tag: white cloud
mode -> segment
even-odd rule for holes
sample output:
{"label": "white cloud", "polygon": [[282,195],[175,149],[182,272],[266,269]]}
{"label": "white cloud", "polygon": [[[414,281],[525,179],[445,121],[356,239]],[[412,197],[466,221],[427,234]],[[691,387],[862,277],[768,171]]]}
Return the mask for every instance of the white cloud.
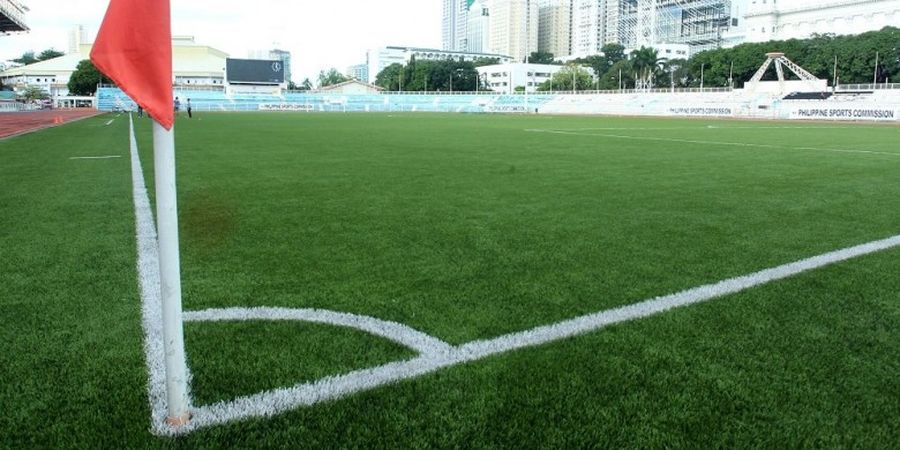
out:
{"label": "white cloud", "polygon": [[[440,45],[440,0],[395,0],[388,2],[364,0],[323,0],[319,1],[255,0],[172,0],[173,35],[194,35],[198,42],[216,47],[235,57],[246,57],[249,50],[272,48],[275,44],[292,52],[294,80],[300,82],[304,76],[312,78],[322,69],[335,66],[342,71],[347,65],[365,62],[365,51],[369,48],[386,45],[408,45],[436,47]],[[74,25],[82,24],[95,34],[109,0],[24,0],[31,10],[25,18],[32,30],[29,34],[0,37],[0,59],[13,59],[28,50],[40,51],[52,47],[65,51],[68,46],[68,32]]]}

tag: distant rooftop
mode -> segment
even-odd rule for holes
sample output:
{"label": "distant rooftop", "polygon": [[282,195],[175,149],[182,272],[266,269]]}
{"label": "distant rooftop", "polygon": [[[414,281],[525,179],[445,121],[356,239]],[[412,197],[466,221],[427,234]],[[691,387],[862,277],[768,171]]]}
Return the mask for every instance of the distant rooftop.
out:
{"label": "distant rooftop", "polygon": [[385,49],[400,50],[423,53],[427,52],[432,53],[467,55],[477,55],[486,57],[509,58],[509,56],[497,54],[461,51],[437,49],[431,48],[425,48],[405,46],[386,46]]}

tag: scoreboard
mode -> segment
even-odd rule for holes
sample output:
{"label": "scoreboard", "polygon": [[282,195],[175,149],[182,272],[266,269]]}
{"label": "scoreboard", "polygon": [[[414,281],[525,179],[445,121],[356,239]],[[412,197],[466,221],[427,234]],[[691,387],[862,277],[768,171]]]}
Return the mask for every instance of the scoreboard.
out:
{"label": "scoreboard", "polygon": [[226,75],[228,83],[243,84],[280,84],[285,81],[284,64],[281,60],[262,60],[236,59],[228,58],[226,61]]}

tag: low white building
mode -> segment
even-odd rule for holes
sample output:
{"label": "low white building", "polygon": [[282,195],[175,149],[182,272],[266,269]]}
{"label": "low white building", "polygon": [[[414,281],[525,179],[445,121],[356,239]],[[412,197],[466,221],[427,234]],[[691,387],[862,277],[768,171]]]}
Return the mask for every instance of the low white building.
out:
{"label": "low white building", "polygon": [[[652,46],[657,52],[658,58],[664,58],[668,60],[677,59],[688,59],[692,56],[691,51],[691,46],[687,44],[672,44],[663,43]],[[630,55],[631,50],[627,51]]]}
{"label": "low white building", "polygon": [[[225,61],[227,54],[214,48],[196,43],[192,36],[173,36],[173,81],[176,86],[183,86],[219,87],[223,86]],[[93,44],[80,44],[78,52],[24,66],[15,67],[0,72],[0,81],[6,86],[11,86],[18,92],[29,86],[36,86],[42,88],[53,98],[68,96],[68,83],[79,62],[90,58],[90,53]]]}
{"label": "low white building", "polygon": [[8,69],[0,73],[0,81],[4,86],[8,86],[19,92],[30,86],[38,87],[45,91],[52,98],[68,95],[68,83],[71,76],[80,61],[87,58],[79,53],[74,53],[31,64]]}
{"label": "low white building", "polygon": [[900,26],[900,0],[795,0],[790,2],[770,0],[750,0],[742,26],[746,42],[763,42],[773,40],[802,39],[811,37],[815,33],[821,34],[830,33],[841,35],[851,35],[880,29],[886,26]]}
{"label": "low white building", "polygon": [[[525,87],[528,92],[535,92],[540,85],[553,77],[559,71],[566,66],[541,64],[509,63],[477,67],[482,85],[486,84],[488,88],[496,92],[513,93],[519,87]],[[593,75],[593,70],[587,67],[581,67],[589,72]]]}
{"label": "low white building", "polygon": [[424,48],[389,46],[370,50],[367,54],[368,68],[368,82],[373,83],[379,73],[387,67],[393,64],[405,65],[414,58],[418,61],[431,60],[441,60],[474,61],[479,59],[492,58],[498,59],[502,62],[511,62],[512,58],[504,55],[483,53],[473,53]]}

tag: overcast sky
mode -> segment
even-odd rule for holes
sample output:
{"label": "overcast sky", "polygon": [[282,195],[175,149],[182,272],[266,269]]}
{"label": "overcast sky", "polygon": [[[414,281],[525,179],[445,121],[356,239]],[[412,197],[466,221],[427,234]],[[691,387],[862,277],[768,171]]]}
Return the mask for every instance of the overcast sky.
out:
{"label": "overcast sky", "polygon": [[[314,80],[320,69],[335,67],[343,72],[348,65],[365,62],[365,53],[368,48],[389,45],[403,45],[427,47],[440,47],[441,0],[395,0],[387,1],[353,0],[172,0],[173,35],[194,35],[198,43],[210,45],[238,58],[247,57],[249,50],[269,49],[276,45],[292,52],[292,78],[299,83],[306,76]],[[32,10],[25,17],[31,30],[28,34],[0,37],[0,61],[16,58],[28,50],[40,51],[52,47],[65,52],[68,47],[68,31],[76,24],[85,25],[92,40],[110,0],[19,0]]]}

